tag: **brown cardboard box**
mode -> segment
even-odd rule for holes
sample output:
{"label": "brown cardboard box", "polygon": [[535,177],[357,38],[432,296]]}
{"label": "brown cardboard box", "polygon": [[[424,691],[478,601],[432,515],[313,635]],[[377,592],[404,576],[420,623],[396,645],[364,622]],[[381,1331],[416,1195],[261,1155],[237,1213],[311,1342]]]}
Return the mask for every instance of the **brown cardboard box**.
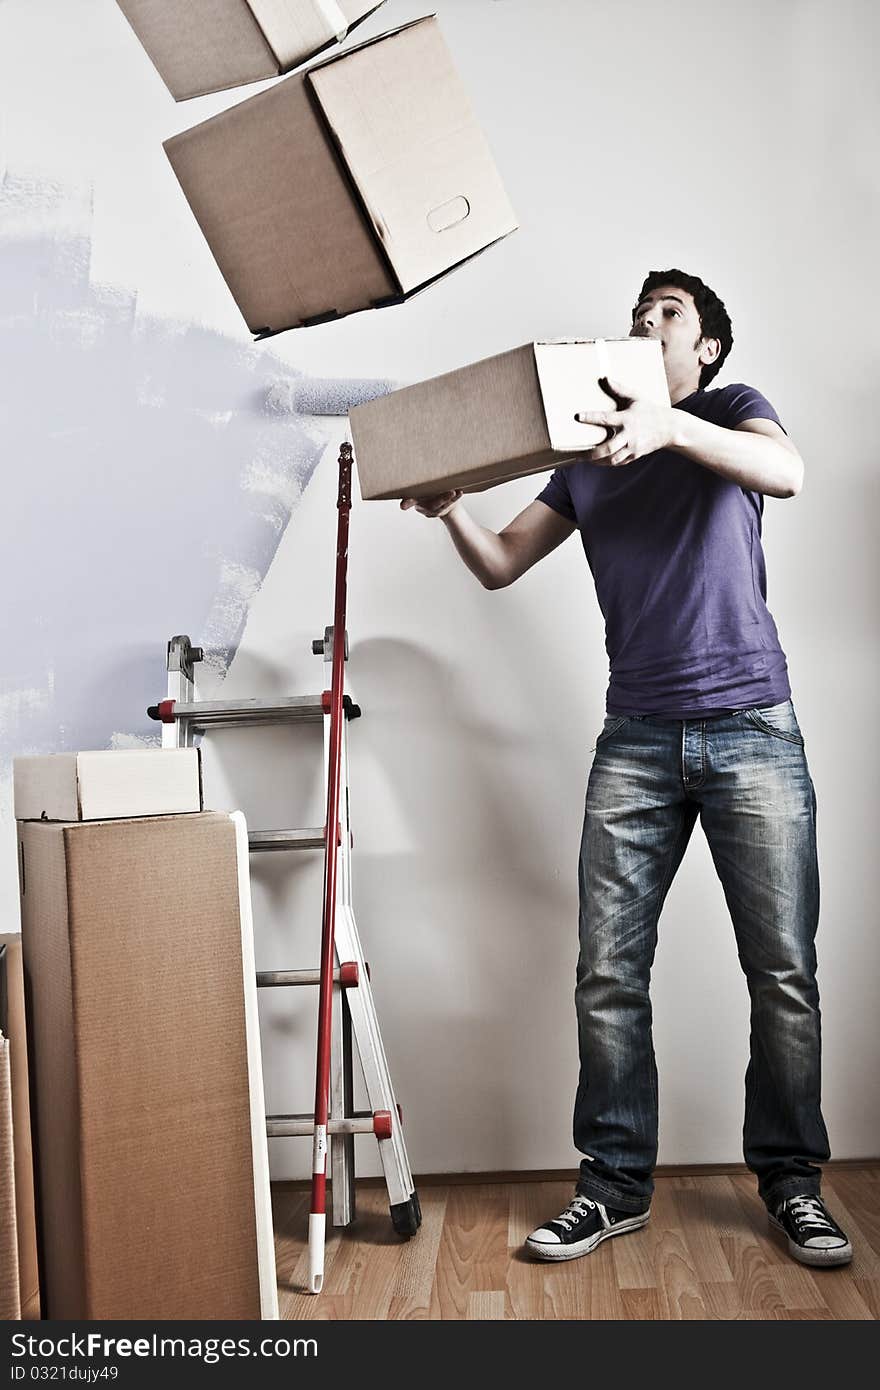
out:
{"label": "brown cardboard box", "polygon": [[201,761],[199,748],[108,750],[15,757],[13,761],[14,811],[16,820],[89,820],[201,811],[202,805]]}
{"label": "brown cardboard box", "polygon": [[251,331],[260,337],[373,307],[400,302],[515,229],[516,222],[488,148],[434,17],[430,16],[338,54],[165,142],[165,150],[221,271]]}
{"label": "brown cardboard box", "polygon": [[13,1127],[10,1062],[10,1049],[8,1040],[0,1032],[0,1320],[8,1321],[19,1319],[21,1314],[15,1198]]}
{"label": "brown cardboard box", "polygon": [[22,822],[18,824],[23,949],[28,1007],[28,1049],[34,1097],[38,1227],[44,1315],[52,1319],[253,1319],[278,1317],[249,893],[247,828],[240,812],[77,823]]}
{"label": "brown cardboard box", "polygon": [[2,934],[0,940],[2,982],[0,988],[3,1004],[0,1008],[0,1028],[9,1039],[11,1078],[15,1187],[15,1200],[21,1316],[25,1319],[38,1319],[40,1315],[33,1167],[21,936],[17,934]]}
{"label": "brown cardboard box", "polygon": [[643,397],[666,406],[670,404],[660,343],[646,338],[536,341],[415,385],[405,387],[351,410],[350,423],[362,498],[367,499],[431,496],[455,488],[474,492],[515,477],[545,471],[571,462],[607,437],[605,429],[575,421],[578,412],[615,409],[615,403],[598,385],[605,375]]}
{"label": "brown cardboard box", "polygon": [[285,73],[343,37],[385,1],[381,0],[116,0],[172,95],[177,101],[265,79]]}

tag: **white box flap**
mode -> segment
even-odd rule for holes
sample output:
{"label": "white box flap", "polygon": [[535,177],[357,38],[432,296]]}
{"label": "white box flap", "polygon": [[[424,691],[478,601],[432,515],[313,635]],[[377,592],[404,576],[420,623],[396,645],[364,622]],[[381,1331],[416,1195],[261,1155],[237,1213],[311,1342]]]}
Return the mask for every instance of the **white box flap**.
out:
{"label": "white box flap", "polygon": [[246,0],[278,62],[280,70],[284,71],[332,41],[343,38],[348,30],[349,22],[336,0],[291,0]]}
{"label": "white box flap", "polygon": [[615,410],[615,402],[598,386],[599,377],[607,376],[632,390],[633,394],[666,406],[670,405],[661,346],[657,341],[643,338],[544,342],[535,343],[535,355],[551,446],[554,450],[568,452],[592,448],[606,439],[606,431],[600,427],[579,423],[574,417],[578,412]]}

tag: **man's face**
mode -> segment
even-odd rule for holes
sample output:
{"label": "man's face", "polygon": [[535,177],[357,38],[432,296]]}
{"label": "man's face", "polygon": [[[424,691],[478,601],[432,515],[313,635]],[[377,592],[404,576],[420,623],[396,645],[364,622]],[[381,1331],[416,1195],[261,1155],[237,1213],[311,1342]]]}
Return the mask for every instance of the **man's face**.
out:
{"label": "man's face", "polygon": [[630,336],[655,338],[661,342],[667,378],[671,386],[696,375],[698,382],[701,365],[712,361],[717,354],[718,340],[703,338],[700,320],[692,295],[688,291],[673,285],[657,287],[638,304]]}

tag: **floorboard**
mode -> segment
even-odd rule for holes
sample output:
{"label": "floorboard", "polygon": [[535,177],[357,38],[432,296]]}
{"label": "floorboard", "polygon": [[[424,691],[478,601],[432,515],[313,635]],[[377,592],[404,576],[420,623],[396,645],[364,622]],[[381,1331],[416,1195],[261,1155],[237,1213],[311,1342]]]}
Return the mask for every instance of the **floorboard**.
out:
{"label": "floorboard", "polygon": [[283,1319],[415,1320],[877,1320],[880,1315],[880,1164],[840,1167],[826,1174],[822,1194],[852,1240],[855,1258],[847,1268],[811,1269],[789,1258],[784,1238],[770,1229],[751,1175],[740,1173],[657,1176],[650,1223],[639,1231],[604,1241],[589,1257],[553,1264],[532,1260],[521,1248],[530,1230],[561,1210],[573,1193],[571,1181],[533,1181],[443,1184],[440,1180],[419,1188],[423,1220],[416,1238],[401,1241],[392,1230],[384,1187],[363,1185],[357,1190],[357,1219],[349,1228],[328,1228],[324,1288],[317,1297],[306,1290],[308,1194],[280,1183],[273,1193],[280,1314]]}

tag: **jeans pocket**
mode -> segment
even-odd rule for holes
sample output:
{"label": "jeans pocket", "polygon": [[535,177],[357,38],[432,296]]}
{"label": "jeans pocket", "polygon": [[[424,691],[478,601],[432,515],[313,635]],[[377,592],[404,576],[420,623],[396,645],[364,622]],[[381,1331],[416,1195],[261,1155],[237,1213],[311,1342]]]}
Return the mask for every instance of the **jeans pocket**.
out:
{"label": "jeans pocket", "polygon": [[753,708],[745,711],[745,717],[751,724],[764,732],[800,747],[804,747],[804,740],[790,699],[774,706]]}
{"label": "jeans pocket", "polygon": [[596,740],[596,747],[601,746],[616,733],[628,722],[628,716],[606,716],[603,727]]}

